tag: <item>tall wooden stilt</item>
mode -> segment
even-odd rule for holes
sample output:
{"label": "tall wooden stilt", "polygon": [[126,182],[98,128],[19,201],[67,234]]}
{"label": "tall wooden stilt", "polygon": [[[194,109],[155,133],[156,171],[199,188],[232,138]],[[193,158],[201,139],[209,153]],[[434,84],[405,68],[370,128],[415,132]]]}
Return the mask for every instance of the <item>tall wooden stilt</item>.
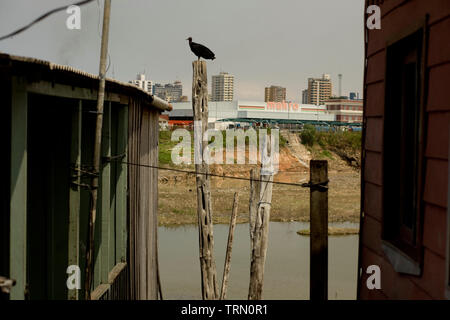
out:
{"label": "tall wooden stilt", "polygon": [[226,295],[228,286],[228,279],[231,266],[231,259],[232,247],[237,215],[238,209],[238,193],[235,191],[231,217],[230,222],[229,231],[227,245],[224,267],[220,300],[226,299]]}
{"label": "tall wooden stilt", "polygon": [[193,61],[193,74],[192,97],[194,120],[194,135],[195,169],[197,173],[196,179],[197,189],[197,204],[199,235],[199,243],[202,289],[202,298],[206,300],[219,299],[219,292],[217,283],[216,266],[214,256],[213,226],[210,187],[210,178],[207,174],[209,173],[209,167],[203,160],[203,151],[207,145],[207,141],[204,140],[204,132],[206,131],[208,122],[208,108],[207,73],[205,61]]}
{"label": "tall wooden stilt", "polygon": [[[250,218],[251,256],[250,279],[248,300],[261,300],[262,296],[264,269],[268,244],[268,236],[272,195],[272,188],[273,174],[268,174],[267,168],[272,164],[270,163],[266,166],[262,166],[259,181],[254,181],[258,178],[253,169],[251,173],[251,182],[250,211]],[[270,153],[270,148],[271,144],[267,138],[262,143],[263,150],[262,155]]]}

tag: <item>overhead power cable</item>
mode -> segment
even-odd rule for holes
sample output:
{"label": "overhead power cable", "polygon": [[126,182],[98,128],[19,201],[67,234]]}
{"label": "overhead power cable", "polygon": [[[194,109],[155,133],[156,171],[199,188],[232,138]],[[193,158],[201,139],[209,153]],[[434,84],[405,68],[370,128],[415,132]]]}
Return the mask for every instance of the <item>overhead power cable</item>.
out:
{"label": "overhead power cable", "polygon": [[6,35],[0,37],[0,41],[10,38],[21,33],[25,31],[34,25],[43,20],[51,15],[60,11],[66,10],[69,6],[73,5],[80,6],[87,4],[94,1],[95,0],[85,0],[69,5],[67,5],[60,7],[54,9],[45,13],[34,20],[28,24]]}

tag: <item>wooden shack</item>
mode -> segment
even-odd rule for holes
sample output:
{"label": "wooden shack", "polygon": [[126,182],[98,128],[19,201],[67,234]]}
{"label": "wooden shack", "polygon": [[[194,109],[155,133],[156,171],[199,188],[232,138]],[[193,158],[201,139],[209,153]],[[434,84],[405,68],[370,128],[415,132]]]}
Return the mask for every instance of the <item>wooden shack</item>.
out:
{"label": "wooden shack", "polygon": [[[90,194],[89,187],[95,127],[98,77],[72,68],[34,59],[0,54],[1,137],[2,163],[0,186],[2,196],[0,214],[0,275],[17,280],[7,299],[84,299],[84,272],[86,255]],[[130,84],[107,79],[103,120],[102,147],[102,160],[95,236],[94,277],[91,289],[93,299],[157,299],[158,288],[157,273],[157,169],[140,165],[158,166],[158,121],[160,112],[171,109],[171,105]],[[66,283],[69,276],[66,272],[69,265],[79,266],[81,273],[81,290],[68,289]]]}
{"label": "wooden shack", "polygon": [[[381,29],[366,30],[365,43],[364,112],[360,254],[360,273],[358,298],[363,299],[450,299],[449,264],[450,220],[448,210],[449,172],[448,168],[450,100],[447,95],[450,91],[450,0],[388,0],[382,1],[366,0],[365,6],[378,5],[381,10]],[[371,273],[366,273],[370,265],[380,266],[381,288],[369,288],[366,282]]]}

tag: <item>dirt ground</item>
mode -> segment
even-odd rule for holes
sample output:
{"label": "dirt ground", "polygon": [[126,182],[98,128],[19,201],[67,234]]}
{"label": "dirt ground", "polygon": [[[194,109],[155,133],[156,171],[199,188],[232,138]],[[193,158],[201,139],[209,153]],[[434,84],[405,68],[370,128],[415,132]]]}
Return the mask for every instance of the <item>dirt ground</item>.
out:
{"label": "dirt ground", "polygon": [[[195,175],[176,172],[159,170],[159,224],[166,226],[197,223],[196,207],[197,203],[195,179]],[[350,166],[337,155],[331,152],[331,156],[323,157],[328,161],[329,189],[328,193],[329,201],[329,222],[359,222],[360,194],[360,170]],[[218,177],[211,177],[211,188],[213,219],[214,223],[229,223],[234,192],[239,192],[238,223],[248,222],[249,190],[250,181],[235,180]],[[272,200],[271,221],[309,221],[309,189],[296,186],[274,184]],[[293,138],[286,147],[280,150],[279,173],[274,177],[274,181],[300,183],[309,182],[309,170],[306,165],[311,156],[301,148]],[[228,165],[211,165],[211,172],[216,174],[249,178],[250,169],[256,165],[245,165],[232,164]],[[193,165],[182,169],[193,170]]]}

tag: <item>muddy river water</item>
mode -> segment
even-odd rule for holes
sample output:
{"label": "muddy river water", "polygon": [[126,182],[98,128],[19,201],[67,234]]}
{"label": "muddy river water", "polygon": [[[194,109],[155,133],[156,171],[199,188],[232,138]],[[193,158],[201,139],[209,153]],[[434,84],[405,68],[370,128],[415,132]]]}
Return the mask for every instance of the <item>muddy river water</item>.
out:
{"label": "muddy river water", "polygon": [[[269,244],[265,269],[263,299],[309,299],[309,236],[300,236],[296,232],[301,229],[309,229],[309,223],[295,222],[271,222],[269,229]],[[176,227],[159,227],[158,231],[159,243],[159,253],[161,280],[164,299],[201,299],[198,239],[198,232],[195,224]],[[358,243],[358,235],[329,236],[329,299],[356,299],[356,292]],[[229,284],[227,299],[247,299],[250,268],[250,245],[248,224],[238,224],[235,230]],[[214,225],[215,254],[219,289],[221,284],[226,245],[228,234],[228,225]],[[351,223],[336,223],[329,226],[349,228],[358,228],[359,224]]]}

